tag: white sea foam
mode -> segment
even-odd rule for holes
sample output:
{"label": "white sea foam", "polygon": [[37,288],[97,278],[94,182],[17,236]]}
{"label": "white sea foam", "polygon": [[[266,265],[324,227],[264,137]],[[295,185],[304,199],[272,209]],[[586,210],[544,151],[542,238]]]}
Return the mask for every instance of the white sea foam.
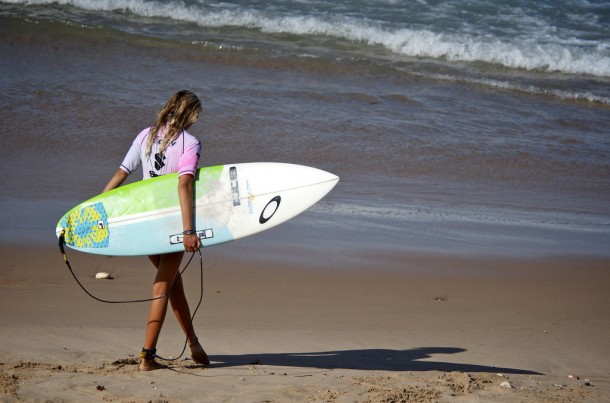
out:
{"label": "white sea foam", "polygon": [[545,212],[539,211],[534,212],[515,208],[494,208],[482,205],[462,206],[450,206],[437,204],[417,205],[366,205],[346,202],[329,205],[323,203],[313,206],[310,211],[324,214],[330,212],[334,217],[341,216],[347,221],[354,219],[360,222],[367,220],[379,221],[379,225],[402,226],[414,223],[472,224],[483,225],[494,225],[576,231],[589,233],[610,234],[610,222],[606,216],[594,215],[583,212],[550,211]]}
{"label": "white sea foam", "polygon": [[[178,21],[194,23],[203,27],[239,27],[258,30],[268,34],[290,34],[304,36],[324,36],[372,46],[380,46],[397,55],[408,57],[442,59],[454,62],[485,62],[510,68],[605,77],[610,77],[610,54],[608,41],[580,38],[568,30],[563,35],[555,34],[556,28],[542,18],[530,17],[522,10],[517,9],[496,23],[508,25],[506,18],[516,18],[519,26],[524,27],[523,19],[528,17],[528,24],[536,28],[509,35],[513,28],[503,28],[504,34],[500,35],[495,27],[472,26],[472,22],[462,24],[463,29],[441,29],[441,25],[403,24],[381,20],[378,16],[369,19],[365,14],[332,12],[311,12],[306,14],[302,11],[283,9],[268,6],[255,8],[223,3],[192,3],[166,1],[120,0],[99,1],[91,0],[9,0],[4,2],[28,5],[58,4],[71,6],[90,11],[119,12],[129,12],[140,16],[169,18]],[[594,17],[589,17],[585,22],[594,29],[597,24]],[[385,0],[385,5],[396,7],[398,2]],[[489,28],[487,32],[477,33],[477,30]]]}
{"label": "white sea foam", "polygon": [[369,244],[374,243],[377,250],[398,247],[401,251],[410,250],[465,254],[476,254],[541,255],[558,252],[564,254],[577,253],[584,249],[605,255],[607,241],[610,236],[610,223],[606,216],[575,212],[557,211],[536,212],[517,209],[476,206],[443,205],[436,203],[425,205],[406,204],[402,205],[377,205],[355,201],[334,202],[328,204],[318,203],[301,220],[301,224],[313,226],[335,242],[341,234],[349,233],[359,242]]}
{"label": "white sea foam", "polygon": [[563,100],[580,101],[587,101],[601,104],[610,105],[610,98],[598,95],[588,91],[551,89],[534,85],[486,78],[458,77],[453,75],[443,74],[425,74],[412,72],[411,74],[424,77],[430,77],[440,81],[461,82],[472,84],[478,84],[484,86],[536,95],[552,95]]}

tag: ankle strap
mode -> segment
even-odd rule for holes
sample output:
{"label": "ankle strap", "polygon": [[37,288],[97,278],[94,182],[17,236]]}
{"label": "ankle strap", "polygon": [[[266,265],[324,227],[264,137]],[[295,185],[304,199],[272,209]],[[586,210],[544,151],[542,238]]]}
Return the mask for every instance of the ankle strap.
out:
{"label": "ankle strap", "polygon": [[143,348],[141,353],[139,355],[140,358],[147,360],[151,360],[155,358],[156,356],[156,348],[148,349]]}

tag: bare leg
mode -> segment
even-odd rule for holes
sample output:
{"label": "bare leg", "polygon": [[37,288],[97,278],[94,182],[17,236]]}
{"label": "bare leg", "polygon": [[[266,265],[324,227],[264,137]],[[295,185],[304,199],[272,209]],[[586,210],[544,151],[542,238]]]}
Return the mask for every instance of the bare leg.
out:
{"label": "bare leg", "polygon": [[180,275],[178,275],[174,283],[170,296],[170,302],[173,311],[179,323],[188,339],[189,344],[192,344],[196,337],[193,327],[191,325],[191,318],[189,306],[184,291],[182,279]]}
{"label": "bare leg", "polygon": [[[182,252],[154,256],[151,260],[156,263],[157,271],[152,293],[153,297],[166,296],[152,301],[151,300],[144,345],[144,349],[153,349],[156,347],[161,329],[166,315],[168,300],[167,295],[179,269],[183,254]],[[146,371],[161,368],[163,367],[152,359],[142,359],[140,366],[140,370]]]}
{"label": "bare leg", "polygon": [[[173,254],[150,256],[150,260],[157,269],[157,276],[153,290],[153,296],[166,295],[171,287],[169,298],[173,311],[187,338],[191,351],[191,355],[194,361],[200,364],[209,365],[209,360],[207,355],[198,341],[194,328],[191,325],[191,314],[185,294],[182,279],[178,272],[182,260],[183,252]],[[152,301],[148,324],[145,344],[144,348],[152,348],[156,345],[167,307],[167,298],[163,298],[158,300]],[[167,270],[167,265],[171,270],[174,266],[172,280],[169,281],[163,280],[164,276],[160,271]],[[168,288],[166,291],[161,285]],[[160,303],[156,305],[152,305],[156,302]],[[158,316],[162,311],[162,317]],[[159,284],[159,289],[155,287]]]}
{"label": "bare leg", "polygon": [[170,295],[170,302],[175,315],[185,334],[187,336],[193,360],[197,363],[205,365],[209,365],[209,360],[199,341],[191,324],[191,315],[187,300],[184,291],[182,279],[180,275],[177,276]]}

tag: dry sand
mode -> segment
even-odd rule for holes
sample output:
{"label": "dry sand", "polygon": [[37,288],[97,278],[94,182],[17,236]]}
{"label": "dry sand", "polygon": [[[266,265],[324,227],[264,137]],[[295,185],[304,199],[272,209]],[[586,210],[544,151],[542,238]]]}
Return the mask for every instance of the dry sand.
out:
{"label": "dry sand", "polygon": [[[234,256],[231,244],[206,251],[204,263],[204,300],[195,322],[197,332],[213,363],[207,369],[185,358],[169,363],[169,369],[143,373],[138,371],[136,357],[142,342],[148,304],[104,304],[90,299],[73,281],[59,253],[52,248],[1,246],[0,325],[0,401],[168,401],[251,402],[328,401],[332,402],[479,401],[519,402],[610,401],[610,262],[606,259],[473,259],[433,256],[384,256],[376,266],[311,268],[306,265],[269,263],[262,257]],[[82,282],[95,294],[108,299],[147,298],[153,276],[146,258],[107,258],[68,252],[69,259]],[[160,356],[178,356],[185,341],[172,315],[168,314],[158,347]],[[199,297],[199,263],[194,261],[185,274],[188,296],[193,308]],[[96,272],[110,272],[113,280],[95,280]]]}

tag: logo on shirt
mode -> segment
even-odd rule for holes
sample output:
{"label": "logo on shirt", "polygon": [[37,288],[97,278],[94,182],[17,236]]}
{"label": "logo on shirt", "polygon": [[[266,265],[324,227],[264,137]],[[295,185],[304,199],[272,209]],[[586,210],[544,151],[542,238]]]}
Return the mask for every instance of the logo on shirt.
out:
{"label": "logo on shirt", "polygon": [[165,165],[165,161],[166,159],[163,152],[161,152],[155,154],[154,159],[155,160],[154,165],[156,172],[151,170],[149,173],[151,177],[156,177],[160,175],[161,168],[162,169]]}
{"label": "logo on shirt", "polygon": [[[156,171],[150,170],[149,169],[149,173],[150,177],[156,177],[162,175],[161,171],[166,164],[165,165],[166,158],[165,154],[163,152],[159,152],[154,155],[154,167]],[[174,141],[170,142],[169,146],[167,147],[173,147],[176,143],[175,139]],[[161,140],[157,140],[156,144],[161,144]]]}

